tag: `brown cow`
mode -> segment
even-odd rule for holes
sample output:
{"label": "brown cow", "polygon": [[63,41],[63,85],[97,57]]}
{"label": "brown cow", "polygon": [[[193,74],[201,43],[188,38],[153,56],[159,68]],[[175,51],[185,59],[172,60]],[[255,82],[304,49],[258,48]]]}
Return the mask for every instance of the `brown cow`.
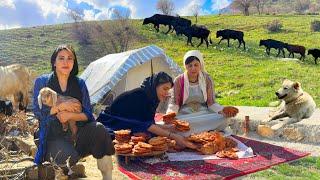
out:
{"label": "brown cow", "polygon": [[289,52],[289,56],[287,57],[290,57],[292,53],[292,57],[294,58],[294,53],[297,53],[301,55],[300,60],[304,60],[305,59],[305,55],[306,49],[304,46],[297,45],[293,45],[291,44],[285,43],[285,47],[288,51]]}

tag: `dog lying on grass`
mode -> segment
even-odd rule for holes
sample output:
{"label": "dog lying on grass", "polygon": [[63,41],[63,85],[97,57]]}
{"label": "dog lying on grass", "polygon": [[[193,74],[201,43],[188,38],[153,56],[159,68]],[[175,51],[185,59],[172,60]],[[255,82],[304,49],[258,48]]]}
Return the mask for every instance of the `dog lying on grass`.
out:
{"label": "dog lying on grass", "polygon": [[[51,88],[45,87],[40,90],[38,97],[38,102],[40,110],[42,108],[42,104],[43,104],[55,109],[50,113],[55,114],[64,111],[78,113],[82,112],[82,106],[79,100],[76,99],[72,97],[59,95],[53,90]],[[62,124],[63,128],[64,131],[68,131],[68,125],[72,133],[72,139],[75,140],[76,138],[77,129],[76,122],[74,121],[69,121],[68,123],[64,123]],[[60,104],[66,103],[68,103],[67,102],[71,104],[68,106],[63,106]],[[73,106],[73,109],[69,108]]]}
{"label": "dog lying on grass", "polygon": [[308,93],[303,91],[299,82],[293,82],[289,80],[285,79],[283,83],[281,88],[275,93],[279,99],[283,101],[280,106],[279,110],[271,117],[265,121],[263,122],[267,122],[281,118],[288,117],[290,118],[286,120],[271,127],[273,130],[277,130],[284,126],[288,124],[295,123],[300,121],[303,119],[311,117],[311,116],[315,110],[316,106],[316,105],[313,99]]}

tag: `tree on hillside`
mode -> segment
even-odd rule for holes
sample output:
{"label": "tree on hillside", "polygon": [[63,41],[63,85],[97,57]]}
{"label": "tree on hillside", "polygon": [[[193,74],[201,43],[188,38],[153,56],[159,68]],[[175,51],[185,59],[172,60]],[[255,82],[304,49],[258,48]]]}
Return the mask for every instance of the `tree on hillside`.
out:
{"label": "tree on hillside", "polygon": [[311,13],[315,13],[320,11],[320,0],[316,0],[318,1],[314,1],[314,2],[310,4],[309,9],[309,10]]}
{"label": "tree on hillside", "polygon": [[257,10],[259,15],[264,12],[263,11],[264,6],[268,0],[252,0],[253,5],[255,6]]}
{"label": "tree on hillside", "polygon": [[309,8],[311,4],[310,0],[296,0],[295,3],[295,11],[298,13],[302,13],[309,9]]}
{"label": "tree on hillside", "polygon": [[192,14],[196,19],[196,23],[195,21],[196,25],[198,21],[198,16],[201,8],[199,4],[195,4],[193,5],[192,5],[190,9],[192,13]]}
{"label": "tree on hillside", "polygon": [[73,22],[71,33],[73,38],[79,42],[79,44],[84,45],[86,45],[91,44],[90,35],[90,26],[83,20],[83,16],[81,14],[79,10],[73,9],[68,9],[68,16],[72,19],[74,23]]}
{"label": "tree on hillside", "polygon": [[166,15],[170,15],[173,14],[174,9],[174,5],[172,1],[170,0],[158,0],[156,5],[156,9],[162,13]]}
{"label": "tree on hillside", "polygon": [[81,14],[79,9],[68,9],[68,16],[76,23],[77,23],[83,20],[83,18]]}
{"label": "tree on hillside", "polygon": [[253,0],[235,0],[233,1],[231,7],[232,5],[235,9],[239,9],[245,16],[249,16],[249,8],[251,5],[251,1]]}
{"label": "tree on hillside", "polygon": [[113,10],[114,19],[109,21],[103,22],[103,24],[97,24],[96,26],[94,35],[99,44],[101,44],[107,52],[108,53],[116,53],[123,52],[128,50],[131,44],[140,39],[141,37],[138,33],[130,18],[130,14],[129,12],[125,13],[121,13],[117,10]]}

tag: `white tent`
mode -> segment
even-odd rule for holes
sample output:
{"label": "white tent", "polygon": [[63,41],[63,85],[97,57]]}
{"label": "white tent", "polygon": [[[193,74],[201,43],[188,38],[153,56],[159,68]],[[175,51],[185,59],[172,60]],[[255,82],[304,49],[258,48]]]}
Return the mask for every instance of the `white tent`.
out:
{"label": "white tent", "polygon": [[181,68],[171,59],[165,54],[163,50],[158,47],[154,45],[125,52],[116,54],[110,54],[103,57],[89,64],[85,70],[80,77],[85,80],[89,92],[91,103],[95,104],[96,103],[101,101],[108,93],[112,92],[113,96],[117,96],[125,91],[133,89],[140,86],[140,85],[144,79],[152,74],[152,72],[155,73],[162,71],[166,72],[173,77],[173,78],[182,73]]}

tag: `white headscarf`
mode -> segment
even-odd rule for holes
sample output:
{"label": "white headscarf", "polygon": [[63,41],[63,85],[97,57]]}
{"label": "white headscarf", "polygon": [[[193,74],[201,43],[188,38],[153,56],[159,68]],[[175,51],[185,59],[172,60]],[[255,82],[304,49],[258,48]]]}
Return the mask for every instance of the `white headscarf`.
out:
{"label": "white headscarf", "polygon": [[[198,79],[199,85],[202,91],[203,95],[205,101],[207,101],[207,96],[206,83],[206,79],[204,75],[205,72],[206,74],[204,63],[203,56],[199,50],[190,50],[184,55],[183,62],[184,66],[188,57],[193,56],[197,57],[199,59],[201,67],[201,71],[199,72]],[[189,83],[187,71],[185,71],[184,76],[184,89],[183,104],[185,103],[189,96],[189,88],[190,84]]]}

